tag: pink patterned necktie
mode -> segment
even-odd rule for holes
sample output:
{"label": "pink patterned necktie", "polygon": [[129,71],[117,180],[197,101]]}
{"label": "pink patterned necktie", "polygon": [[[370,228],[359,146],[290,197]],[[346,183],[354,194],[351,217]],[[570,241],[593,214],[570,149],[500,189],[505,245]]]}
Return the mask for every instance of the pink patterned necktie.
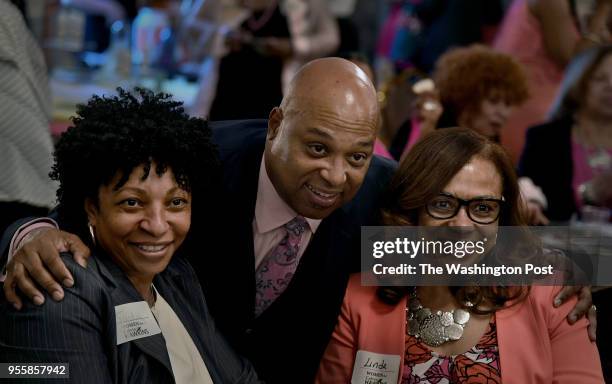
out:
{"label": "pink patterned necktie", "polygon": [[255,316],[258,316],[284,291],[291,280],[299,262],[298,256],[299,244],[303,234],[308,225],[305,219],[301,216],[297,216],[282,227],[287,231],[285,235],[278,245],[273,248],[264,259],[256,270],[256,287]]}

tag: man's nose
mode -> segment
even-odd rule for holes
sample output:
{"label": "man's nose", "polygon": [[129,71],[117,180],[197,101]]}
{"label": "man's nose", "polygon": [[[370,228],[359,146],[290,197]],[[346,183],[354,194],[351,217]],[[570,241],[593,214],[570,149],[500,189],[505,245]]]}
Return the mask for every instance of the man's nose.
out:
{"label": "man's nose", "polygon": [[340,158],[335,158],[331,161],[330,161],[326,167],[322,169],[320,173],[322,178],[329,183],[329,185],[336,187],[342,186],[346,183],[347,179],[347,172],[345,163],[344,159]]}

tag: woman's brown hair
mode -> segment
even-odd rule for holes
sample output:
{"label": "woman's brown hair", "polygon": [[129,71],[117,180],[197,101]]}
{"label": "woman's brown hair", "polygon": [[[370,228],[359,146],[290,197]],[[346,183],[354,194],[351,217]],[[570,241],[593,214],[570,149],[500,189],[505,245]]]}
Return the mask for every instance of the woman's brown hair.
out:
{"label": "woman's brown hair", "polygon": [[[477,157],[490,161],[494,164],[502,179],[502,193],[505,201],[498,223],[503,226],[525,226],[520,208],[522,204],[516,175],[512,164],[502,147],[473,131],[465,128],[450,128],[442,130],[437,130],[426,136],[414,146],[403,160],[391,181],[382,209],[382,219],[385,226],[419,225],[418,220],[419,212],[430,201],[440,193],[451,180],[472,158]],[[490,313],[504,306],[507,301],[520,298],[526,290],[507,287],[450,287],[452,292],[460,303],[468,300],[476,305],[468,310],[477,313]],[[382,288],[378,291],[380,299],[394,305],[409,291],[406,287]],[[478,304],[487,303],[487,309],[483,310]]]}
{"label": "woman's brown hair", "polygon": [[551,109],[549,116],[551,120],[556,120],[568,118],[573,118],[574,113],[579,109],[585,97],[588,90],[588,83],[594,73],[599,67],[602,61],[612,54],[612,45],[601,45],[589,49],[579,54],[568,64],[555,101]]}
{"label": "woman's brown hair", "polygon": [[495,51],[489,47],[483,45],[475,44],[470,46],[455,48],[442,55],[437,62],[433,77],[440,94],[440,98],[444,108],[444,114],[440,121],[440,127],[457,126],[460,115],[465,114],[472,116],[480,112],[482,102],[487,99],[500,100],[512,106],[518,106],[527,100],[529,95],[527,78],[523,69],[517,61],[509,55]]}

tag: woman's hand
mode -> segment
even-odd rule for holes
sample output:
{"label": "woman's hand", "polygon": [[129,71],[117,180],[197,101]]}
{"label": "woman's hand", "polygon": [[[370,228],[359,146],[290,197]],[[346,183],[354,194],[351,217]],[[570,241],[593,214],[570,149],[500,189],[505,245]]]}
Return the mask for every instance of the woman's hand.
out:
{"label": "woman's hand", "polygon": [[62,282],[64,286],[69,287],[74,284],[74,279],[59,256],[62,251],[72,253],[75,261],[85,268],[90,254],[89,248],[75,235],[52,228],[43,228],[30,235],[31,239],[27,240],[13,256],[7,264],[7,273],[3,288],[6,299],[17,309],[21,308],[22,302],[16,291],[18,289],[36,305],[42,305],[44,301],[44,296],[36,286],[42,286],[56,301],[63,300],[64,292],[58,281]]}
{"label": "woman's hand", "polygon": [[439,101],[438,95],[433,93],[424,94],[418,95],[417,105],[418,117],[421,122],[421,135],[423,136],[435,130],[439,119],[443,112],[443,107]]}

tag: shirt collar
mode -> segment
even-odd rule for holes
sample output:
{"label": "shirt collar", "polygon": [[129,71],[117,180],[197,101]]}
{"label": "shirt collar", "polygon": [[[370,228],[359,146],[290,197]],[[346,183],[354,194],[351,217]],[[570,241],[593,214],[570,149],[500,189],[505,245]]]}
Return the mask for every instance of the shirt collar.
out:
{"label": "shirt collar", "polygon": [[[265,165],[263,157],[262,159],[259,174],[255,212],[255,218],[257,231],[261,234],[265,233],[280,227],[292,220],[298,215],[278,194],[269,177]],[[312,233],[314,233],[320,224],[321,220],[305,218]]]}

